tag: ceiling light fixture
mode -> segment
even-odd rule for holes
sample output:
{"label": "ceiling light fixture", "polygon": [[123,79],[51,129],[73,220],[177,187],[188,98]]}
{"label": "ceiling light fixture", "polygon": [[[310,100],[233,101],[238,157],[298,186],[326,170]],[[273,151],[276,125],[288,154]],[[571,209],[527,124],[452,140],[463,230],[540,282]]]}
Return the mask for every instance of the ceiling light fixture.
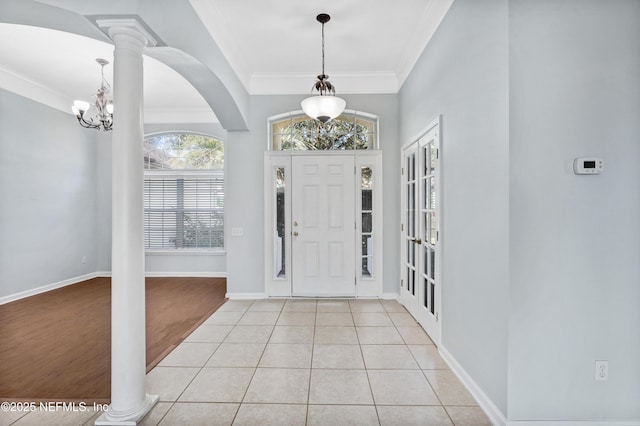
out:
{"label": "ceiling light fixture", "polygon": [[74,100],[72,110],[81,126],[87,128],[100,129],[104,131],[112,130],[113,120],[113,103],[111,97],[111,87],[104,77],[104,66],[110,62],[101,58],[97,58],[96,61],[101,67],[101,74],[102,76],[101,85],[96,95],[92,96],[92,100],[93,104],[80,100]]}
{"label": "ceiling light fixture", "polygon": [[343,99],[335,96],[335,86],[328,81],[329,76],[325,74],[324,24],[330,20],[330,15],[323,13],[316,16],[316,20],[322,24],[322,71],[312,88],[312,93],[314,89],[318,91],[319,95],[306,98],[301,102],[301,106],[304,112],[310,117],[318,120],[324,123],[331,119],[340,115],[344,110],[347,102]]}

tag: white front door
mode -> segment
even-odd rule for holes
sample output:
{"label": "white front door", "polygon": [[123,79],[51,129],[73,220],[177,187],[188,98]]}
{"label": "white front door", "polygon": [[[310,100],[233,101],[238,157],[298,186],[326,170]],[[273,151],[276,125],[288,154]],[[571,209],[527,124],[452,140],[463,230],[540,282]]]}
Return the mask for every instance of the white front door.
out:
{"label": "white front door", "polygon": [[440,275],[439,198],[439,125],[436,124],[426,132],[424,136],[403,150],[402,181],[402,206],[403,210],[402,225],[402,256],[401,301],[427,332],[433,341],[437,344],[440,336],[439,315],[441,303]]}
{"label": "white front door", "polygon": [[354,157],[341,155],[319,156],[292,156],[292,209],[291,218],[292,252],[292,295],[297,296],[355,296],[355,206]]}

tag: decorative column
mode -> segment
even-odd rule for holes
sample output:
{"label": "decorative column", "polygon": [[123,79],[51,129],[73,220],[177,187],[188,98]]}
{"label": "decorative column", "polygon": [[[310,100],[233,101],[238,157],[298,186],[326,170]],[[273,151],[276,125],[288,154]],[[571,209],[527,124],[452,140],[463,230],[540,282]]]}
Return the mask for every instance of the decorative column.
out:
{"label": "decorative column", "polygon": [[112,144],[112,270],[111,353],[111,403],[108,411],[96,421],[95,425],[134,425],[144,417],[158,400],[158,396],[147,395],[145,389],[146,363],[145,321],[145,283],[143,219],[143,64],[142,51],[148,45],[155,46],[155,41],[135,19],[97,20],[97,25],[106,31],[115,44],[113,89],[114,117]]}

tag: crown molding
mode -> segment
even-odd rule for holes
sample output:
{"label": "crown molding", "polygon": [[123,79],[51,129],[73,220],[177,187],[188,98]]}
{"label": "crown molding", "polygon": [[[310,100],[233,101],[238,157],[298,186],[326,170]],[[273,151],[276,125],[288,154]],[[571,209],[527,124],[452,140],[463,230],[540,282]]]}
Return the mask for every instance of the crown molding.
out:
{"label": "crown molding", "polygon": [[72,114],[71,110],[72,98],[64,94],[37,82],[26,78],[4,68],[0,67],[0,86],[1,88],[50,107],[64,112],[68,114]]}
{"label": "crown molding", "polygon": [[420,24],[415,27],[416,29],[412,37],[405,45],[402,57],[396,68],[396,72],[398,79],[398,89],[401,88],[413,68],[440,25],[452,5],[454,0],[431,0],[424,12],[420,20]]}

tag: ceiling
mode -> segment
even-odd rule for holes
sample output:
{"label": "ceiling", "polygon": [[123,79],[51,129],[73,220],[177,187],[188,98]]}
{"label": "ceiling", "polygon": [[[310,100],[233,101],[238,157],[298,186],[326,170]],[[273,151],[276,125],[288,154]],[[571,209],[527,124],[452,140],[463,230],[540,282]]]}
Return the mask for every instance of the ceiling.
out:
{"label": "ceiling", "polygon": [[[227,0],[189,0],[196,12],[249,94],[310,94],[311,87],[321,70],[321,25],[314,19],[318,13],[329,13],[332,20],[325,25],[325,70],[339,93],[396,93],[454,0],[325,0],[321,7],[313,2],[294,0],[231,1]],[[100,68],[94,58],[101,57],[112,62],[113,46],[96,40],[49,29],[0,23],[0,86],[70,113],[70,105],[74,99],[89,99],[100,85]],[[217,122],[216,118],[200,94],[179,74],[155,59],[144,56],[145,122]],[[111,65],[105,68],[106,80],[113,82]]]}

